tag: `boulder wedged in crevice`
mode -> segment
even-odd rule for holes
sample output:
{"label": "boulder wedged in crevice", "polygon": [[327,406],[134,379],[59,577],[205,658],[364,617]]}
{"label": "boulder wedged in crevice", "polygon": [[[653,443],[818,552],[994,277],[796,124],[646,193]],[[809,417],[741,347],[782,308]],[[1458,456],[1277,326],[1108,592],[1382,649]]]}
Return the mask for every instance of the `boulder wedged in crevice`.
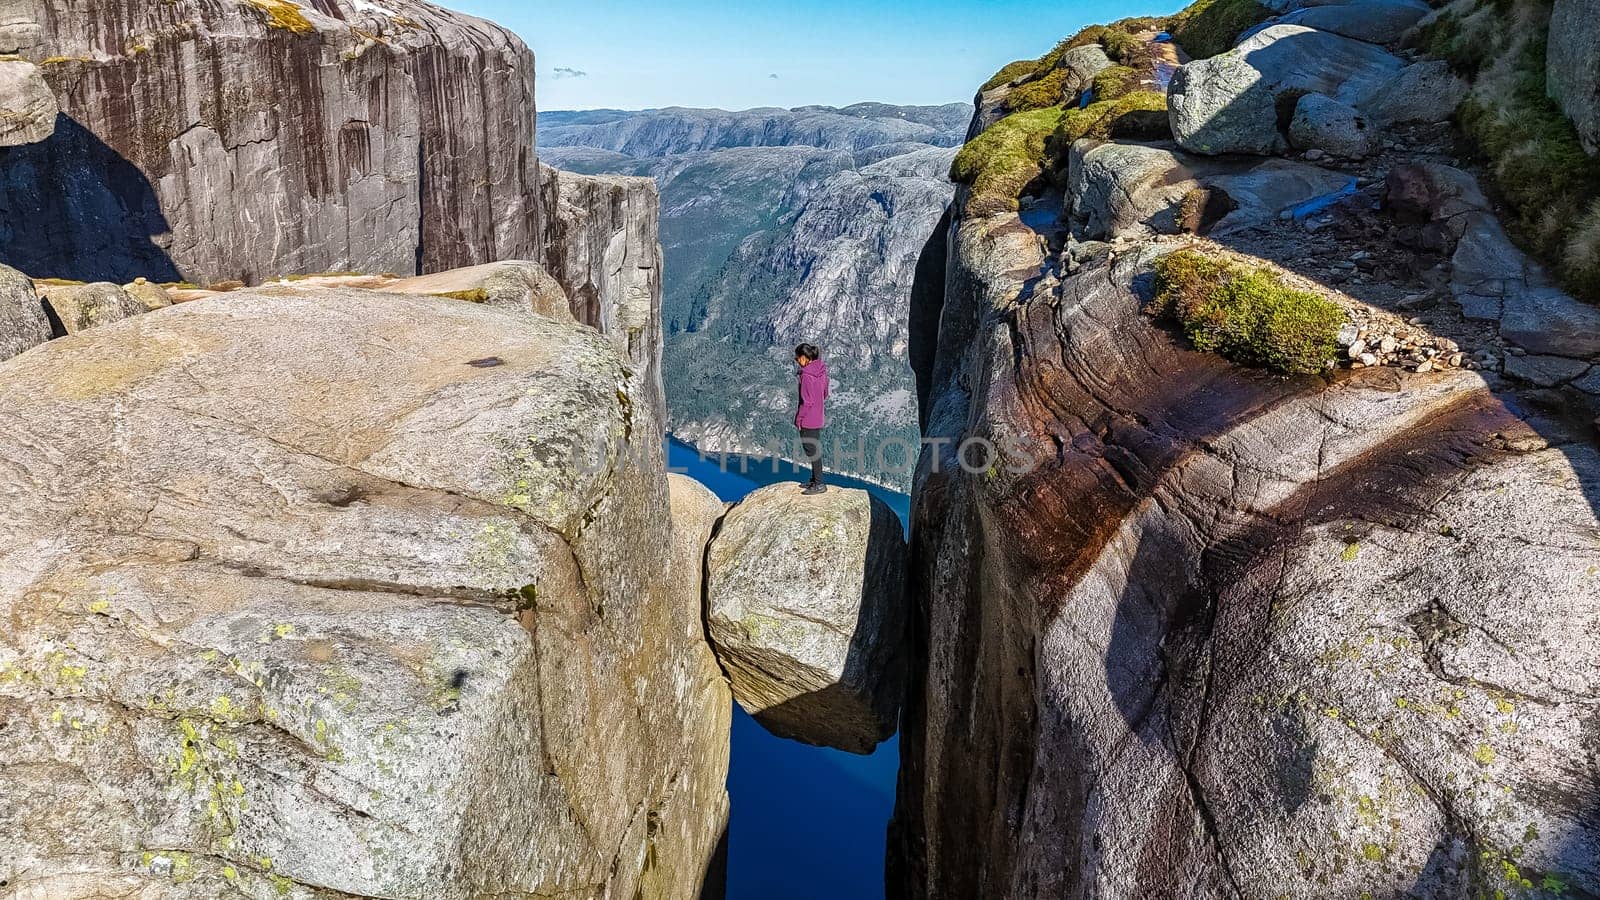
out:
{"label": "boulder wedged in crevice", "polygon": [[706,554],[706,623],[713,649],[731,679],[734,698],[764,727],[780,736],[857,753],[868,753],[896,730],[903,684],[905,611],[903,586],[905,550],[900,521],[883,502],[860,490],[832,488],[822,495],[803,495],[800,485],[785,483],[760,489],[739,502],[725,516]]}

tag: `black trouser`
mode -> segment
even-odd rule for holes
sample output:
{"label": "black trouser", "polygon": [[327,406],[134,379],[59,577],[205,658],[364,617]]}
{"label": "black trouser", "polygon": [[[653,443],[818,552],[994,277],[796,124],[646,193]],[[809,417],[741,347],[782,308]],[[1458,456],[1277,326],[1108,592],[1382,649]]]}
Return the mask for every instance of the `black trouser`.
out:
{"label": "black trouser", "polygon": [[810,462],[812,471],[810,483],[814,485],[821,484],[823,480],[822,445],[820,439],[822,428],[800,428],[801,446],[805,459]]}

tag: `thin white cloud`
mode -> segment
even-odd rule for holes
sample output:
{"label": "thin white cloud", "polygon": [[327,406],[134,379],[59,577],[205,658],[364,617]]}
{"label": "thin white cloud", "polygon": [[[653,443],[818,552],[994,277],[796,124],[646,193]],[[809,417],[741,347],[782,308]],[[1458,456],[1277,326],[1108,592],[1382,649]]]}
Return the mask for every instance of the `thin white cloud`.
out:
{"label": "thin white cloud", "polygon": [[580,78],[587,77],[588,73],[586,71],[569,67],[556,67],[552,70],[554,78],[558,80],[566,78]]}

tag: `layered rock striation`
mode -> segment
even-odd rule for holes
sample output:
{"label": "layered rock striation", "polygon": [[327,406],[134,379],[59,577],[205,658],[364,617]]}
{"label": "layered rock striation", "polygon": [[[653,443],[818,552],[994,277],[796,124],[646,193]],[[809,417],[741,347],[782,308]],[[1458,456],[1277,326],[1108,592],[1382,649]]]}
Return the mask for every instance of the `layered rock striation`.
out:
{"label": "layered rock striation", "polygon": [[[902,767],[888,878],[892,892],[909,897],[1389,896],[1569,896],[1600,891],[1600,846],[1592,816],[1600,791],[1585,733],[1596,690],[1595,604],[1600,596],[1600,452],[1596,452],[1594,308],[1576,301],[1515,247],[1441,128],[1452,101],[1410,126],[1375,112],[1366,84],[1428,82],[1434,65],[1343,34],[1369,14],[1302,16],[1243,35],[1237,51],[1187,64],[1172,80],[1172,143],[1092,135],[1065,148],[1060,182],[1045,159],[1013,211],[957,203],[916,284],[912,340],[927,438],[914,493],[910,576],[913,665],[902,726]],[[1313,145],[1288,161],[1290,111],[1250,99],[1266,81],[1360,109],[1371,130],[1362,154]],[[1286,315],[1244,347],[1208,327],[1259,301]],[[1305,339],[1318,363],[1304,375],[1262,369],[1274,341]],[[1213,260],[1234,284],[1188,285],[1217,306],[1180,296],[1178,260]],[[961,467],[954,448],[977,437],[1009,450],[999,466]],[[1438,79],[1439,96],[1460,98],[1462,86]]]}

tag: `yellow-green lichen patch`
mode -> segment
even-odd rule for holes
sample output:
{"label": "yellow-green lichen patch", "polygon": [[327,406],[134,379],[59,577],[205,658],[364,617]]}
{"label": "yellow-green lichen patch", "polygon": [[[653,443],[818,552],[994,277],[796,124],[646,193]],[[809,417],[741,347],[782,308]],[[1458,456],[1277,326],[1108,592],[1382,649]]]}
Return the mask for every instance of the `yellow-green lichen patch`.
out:
{"label": "yellow-green lichen patch", "polygon": [[230,734],[218,723],[181,716],[174,724],[177,747],[168,757],[168,773],[174,786],[186,793],[203,812],[203,820],[217,839],[228,838],[236,832],[242,813],[248,809],[245,787],[239,772],[239,747]]}
{"label": "yellow-green lichen patch", "polygon": [[296,34],[312,33],[316,29],[305,16],[300,6],[288,0],[247,0],[251,5],[264,14],[268,27],[286,30]]}
{"label": "yellow-green lichen patch", "polygon": [[481,287],[468,289],[443,292],[436,295],[445,298],[454,299],[474,303],[485,303],[489,298],[487,291]]}

